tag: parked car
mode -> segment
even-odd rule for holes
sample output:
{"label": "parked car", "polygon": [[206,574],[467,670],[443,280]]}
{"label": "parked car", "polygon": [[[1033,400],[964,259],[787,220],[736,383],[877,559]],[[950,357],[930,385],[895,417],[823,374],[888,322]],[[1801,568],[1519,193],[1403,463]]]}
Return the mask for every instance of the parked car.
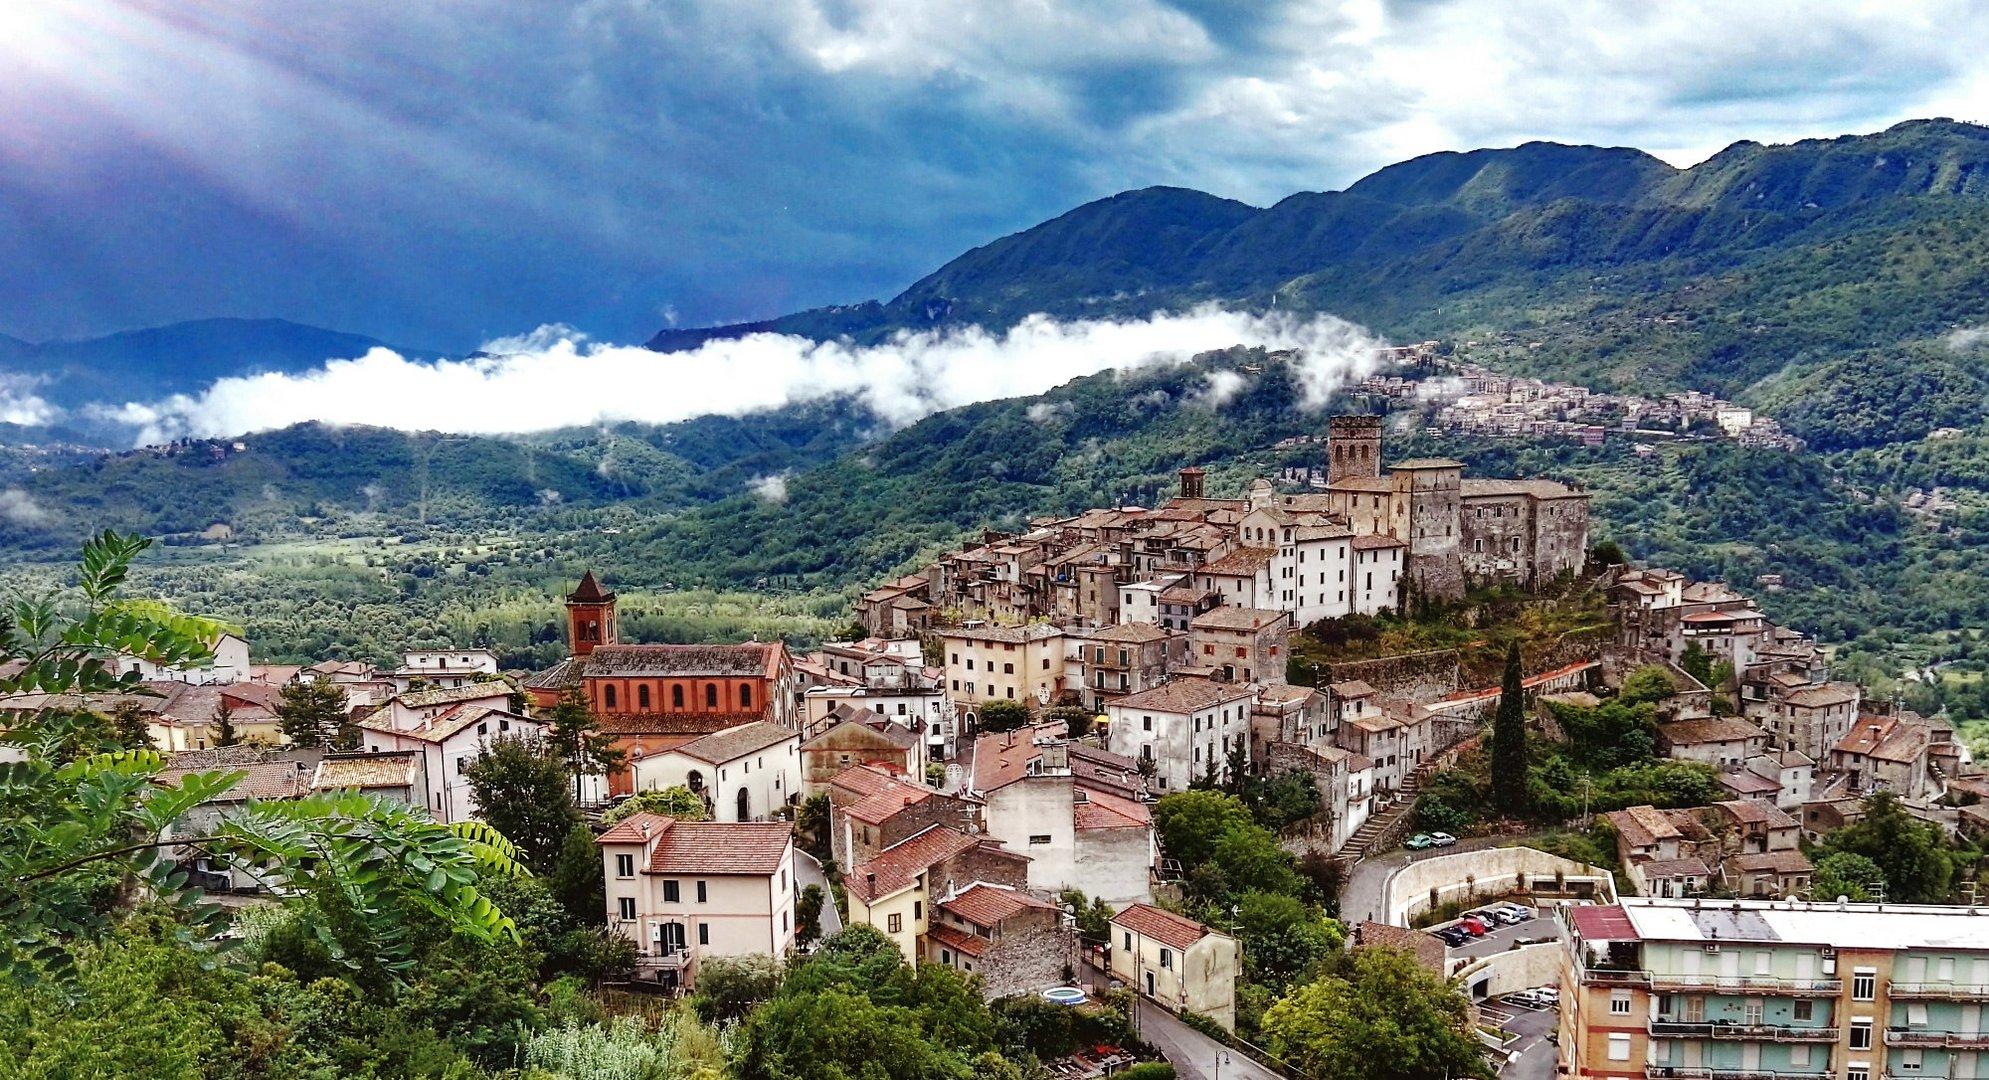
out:
{"label": "parked car", "polygon": [[1405,848],[1412,851],[1424,850],[1434,846],[1433,838],[1426,834],[1416,834],[1403,843]]}
{"label": "parked car", "polygon": [[1434,847],[1447,847],[1457,844],[1457,839],[1450,834],[1440,831],[1429,834],[1429,839]]}
{"label": "parked car", "polygon": [[1489,909],[1488,914],[1502,924],[1507,925],[1516,925],[1528,921],[1532,916],[1527,912],[1508,907]]}
{"label": "parked car", "polygon": [[1483,921],[1473,916],[1466,916],[1457,924],[1474,936],[1483,936],[1488,932],[1489,928]]}
{"label": "parked car", "polygon": [[1434,932],[1435,936],[1442,940],[1451,947],[1461,946],[1470,940],[1471,935],[1457,926],[1443,928]]}

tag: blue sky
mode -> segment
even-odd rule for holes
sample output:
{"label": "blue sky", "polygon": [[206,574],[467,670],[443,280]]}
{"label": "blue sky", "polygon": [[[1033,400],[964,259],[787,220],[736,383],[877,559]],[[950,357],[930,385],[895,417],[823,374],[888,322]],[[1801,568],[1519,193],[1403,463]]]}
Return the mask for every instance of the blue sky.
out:
{"label": "blue sky", "polygon": [[1180,183],[1263,205],[1295,190],[1332,188],[1416,153],[1545,139],[1639,146],[1683,165],[1741,137],[1771,141],[1876,129],[1914,115],[1989,121],[1989,19],[1968,3],[1825,4],[1414,0],[1083,0],[652,0],[257,3],[226,0],[8,0],[0,17],[0,329],[27,338],[78,335],[213,315],[286,317],[424,347],[459,349],[546,323],[568,323],[602,340],[639,341],[663,326],[763,317],[820,304],[889,296],[959,251],[1123,188]]}

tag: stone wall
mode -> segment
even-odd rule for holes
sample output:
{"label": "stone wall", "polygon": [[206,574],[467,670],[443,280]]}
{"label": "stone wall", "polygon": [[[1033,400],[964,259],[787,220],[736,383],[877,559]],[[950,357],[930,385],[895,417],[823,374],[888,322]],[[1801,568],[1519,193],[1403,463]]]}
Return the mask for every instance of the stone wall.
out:
{"label": "stone wall", "polygon": [[1497,897],[1520,891],[1574,896],[1591,895],[1597,900],[1614,902],[1615,892],[1614,876],[1607,870],[1525,847],[1510,847],[1461,852],[1411,862],[1391,876],[1386,886],[1382,921],[1405,927],[1417,915],[1439,904]]}
{"label": "stone wall", "polygon": [[1526,945],[1473,960],[1460,958],[1452,975],[1474,1001],[1495,997],[1530,988],[1558,983],[1562,966],[1566,961],[1566,948],[1560,941],[1545,941]]}
{"label": "stone wall", "polygon": [[1433,650],[1366,660],[1337,662],[1323,667],[1320,676],[1321,685],[1331,682],[1358,680],[1373,686],[1384,696],[1398,696],[1420,704],[1440,699],[1461,689],[1461,664],[1457,650]]}
{"label": "stone wall", "polygon": [[991,1000],[1064,984],[1066,967],[1076,967],[1077,940],[1074,928],[1056,925],[1061,921],[1055,912],[1044,912],[1048,917],[1042,926],[1024,926],[1020,915],[1003,927],[1000,940],[993,942],[981,958],[973,962],[973,970],[982,976],[984,996]]}

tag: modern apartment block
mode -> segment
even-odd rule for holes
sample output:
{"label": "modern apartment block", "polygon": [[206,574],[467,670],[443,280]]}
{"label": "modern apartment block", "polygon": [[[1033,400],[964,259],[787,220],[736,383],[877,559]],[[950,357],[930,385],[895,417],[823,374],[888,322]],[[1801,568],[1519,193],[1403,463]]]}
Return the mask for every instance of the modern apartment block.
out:
{"label": "modern apartment block", "polygon": [[1567,944],[1560,1037],[1560,1072],[1563,1076],[1695,1080],[1786,1080],[1812,1077],[1836,1080],[1971,1080],[1989,1073],[1989,910],[1966,907],[1643,898],[1626,898],[1616,905],[1566,907],[1561,914]]}

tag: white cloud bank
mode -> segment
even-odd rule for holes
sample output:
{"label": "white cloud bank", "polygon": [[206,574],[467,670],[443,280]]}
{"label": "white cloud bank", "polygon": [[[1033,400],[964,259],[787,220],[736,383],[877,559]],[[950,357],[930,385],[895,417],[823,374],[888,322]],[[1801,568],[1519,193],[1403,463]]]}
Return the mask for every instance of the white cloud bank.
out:
{"label": "white cloud bank", "polygon": [[105,413],[139,427],[141,444],[185,436],[220,437],[311,421],[476,434],[516,433],[618,421],[667,423],[704,415],[730,415],[839,396],[854,396],[892,425],[908,424],[932,412],[976,402],[1041,393],[1082,375],[1183,361],[1197,353],[1239,345],[1297,351],[1305,404],[1318,408],[1345,382],[1373,370],[1382,341],[1352,323],[1329,316],[1256,315],[1211,306],[1138,320],[1063,322],[1038,314],[999,334],[977,328],[898,334],[882,345],[860,346],[769,333],[707,343],[693,351],[663,355],[640,347],[592,344],[568,328],[550,327],[495,343],[475,359],[425,363],[382,348],[302,374],[269,374],[220,380],[200,395],[125,405]]}

